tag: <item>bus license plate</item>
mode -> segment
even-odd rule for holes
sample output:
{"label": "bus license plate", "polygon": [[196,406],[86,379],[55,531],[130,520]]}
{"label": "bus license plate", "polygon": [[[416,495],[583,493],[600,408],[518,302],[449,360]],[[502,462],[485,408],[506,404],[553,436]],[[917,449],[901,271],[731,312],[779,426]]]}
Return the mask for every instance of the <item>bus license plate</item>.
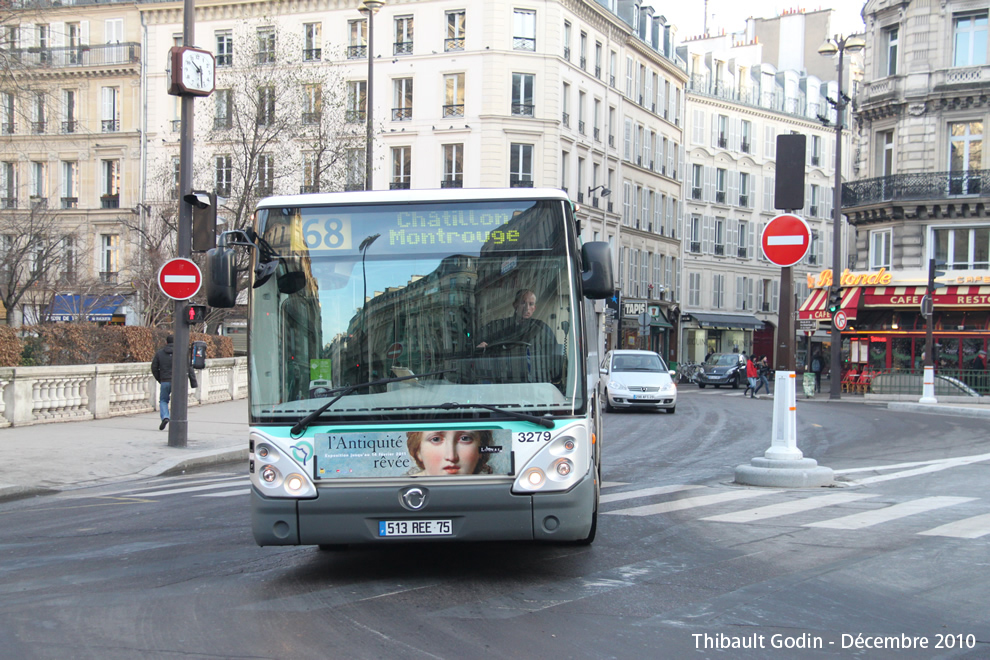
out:
{"label": "bus license plate", "polygon": [[399,521],[379,521],[379,537],[441,536],[446,535],[452,535],[452,520],[403,520]]}

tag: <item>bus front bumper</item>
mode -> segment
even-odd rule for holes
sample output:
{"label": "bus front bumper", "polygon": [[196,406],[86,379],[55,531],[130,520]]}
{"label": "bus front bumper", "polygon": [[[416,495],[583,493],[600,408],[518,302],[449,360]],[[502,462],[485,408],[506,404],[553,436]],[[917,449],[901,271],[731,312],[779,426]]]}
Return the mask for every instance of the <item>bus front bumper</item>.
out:
{"label": "bus front bumper", "polygon": [[[596,492],[594,477],[596,470],[592,469],[573,489],[563,493],[512,494],[507,483],[451,486],[424,485],[412,482],[403,485],[319,488],[316,499],[300,500],[267,498],[252,487],[252,528],[257,545],[308,545],[359,544],[422,541],[473,541],[516,540],[569,541],[587,538],[591,528]],[[450,520],[452,533],[448,535],[421,537],[414,536],[384,537],[379,536],[380,522],[403,521]],[[409,511],[400,504],[402,493],[411,486],[426,490],[426,504],[417,511]]]}

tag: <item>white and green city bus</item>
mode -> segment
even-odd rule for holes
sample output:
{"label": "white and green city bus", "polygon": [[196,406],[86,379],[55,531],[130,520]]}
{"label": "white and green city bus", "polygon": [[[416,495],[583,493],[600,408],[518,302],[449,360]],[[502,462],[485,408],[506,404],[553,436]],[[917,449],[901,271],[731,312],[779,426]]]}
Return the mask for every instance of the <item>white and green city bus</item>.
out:
{"label": "white and green city bus", "polygon": [[210,305],[230,307],[236,298],[235,249],[253,253],[248,322],[251,505],[253,534],[259,545],[315,544],[325,548],[402,540],[535,540],[591,542],[596,534],[601,468],[601,420],[595,385],[598,375],[598,323],[592,300],[608,296],[614,287],[607,243],[580,244],[573,206],[561,190],[509,189],[348,192],[267,198],[258,207],[253,231],[224,233],[217,248],[209,252],[206,279]]}

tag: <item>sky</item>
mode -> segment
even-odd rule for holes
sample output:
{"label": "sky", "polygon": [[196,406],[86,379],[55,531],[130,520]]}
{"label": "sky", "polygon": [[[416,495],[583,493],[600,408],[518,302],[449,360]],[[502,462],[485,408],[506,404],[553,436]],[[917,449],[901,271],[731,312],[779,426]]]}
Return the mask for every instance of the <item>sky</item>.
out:
{"label": "sky", "polygon": [[[745,26],[745,20],[750,17],[759,18],[772,18],[787,10],[802,8],[808,11],[831,8],[835,10],[831,24],[832,32],[845,35],[863,31],[862,19],[859,14],[865,4],[865,0],[842,0],[818,1],[804,5],[797,0],[778,2],[774,0],[755,0],[748,2],[737,0],[708,0],[709,32],[715,34],[723,30],[727,33],[741,31]],[[651,0],[643,4],[650,4],[671,23],[677,26],[677,42],[702,34],[704,22],[704,0]]]}

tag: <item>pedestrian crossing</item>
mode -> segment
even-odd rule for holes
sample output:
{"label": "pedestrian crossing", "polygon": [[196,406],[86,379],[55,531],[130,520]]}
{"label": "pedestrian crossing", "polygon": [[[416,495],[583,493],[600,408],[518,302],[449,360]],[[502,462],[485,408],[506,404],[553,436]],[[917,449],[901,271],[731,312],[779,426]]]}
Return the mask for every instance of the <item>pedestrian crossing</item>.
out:
{"label": "pedestrian crossing", "polygon": [[[837,492],[791,491],[779,489],[747,488],[724,485],[673,484],[635,488],[635,484],[620,482],[603,482],[600,503],[602,516],[641,518],[670,514],[707,523],[792,525],[803,528],[852,532],[870,529],[884,530],[884,525],[898,521],[906,521],[915,527],[912,532],[920,536],[977,539],[990,536],[990,511],[968,516],[959,513],[964,508],[966,512],[987,503],[981,498],[937,495],[894,498],[877,493],[854,491]],[[250,493],[250,476],[225,473],[201,473],[196,475],[160,478],[103,489],[96,493],[78,491],[67,496],[149,501],[174,496],[215,499],[245,497]]]}
{"label": "pedestrian crossing", "polygon": [[[879,494],[858,492],[820,493],[771,489],[736,488],[729,486],[672,485],[627,491],[614,491],[619,486],[605,483],[601,497],[602,515],[638,517],[677,513],[705,522],[737,524],[792,524],[799,527],[830,530],[853,531],[875,528],[882,531],[885,524],[904,519],[919,528],[913,531],[916,535],[976,539],[990,535],[990,513],[959,517],[953,507],[971,503],[984,503],[980,498],[948,496],[913,497],[893,503]],[[740,509],[736,504],[754,504],[756,499],[778,501]],[[936,526],[927,528],[933,517],[942,517]],[[642,503],[635,500],[659,497],[660,501]],[[633,505],[620,508],[607,506],[620,502]],[[710,513],[714,507],[731,510]]]}

